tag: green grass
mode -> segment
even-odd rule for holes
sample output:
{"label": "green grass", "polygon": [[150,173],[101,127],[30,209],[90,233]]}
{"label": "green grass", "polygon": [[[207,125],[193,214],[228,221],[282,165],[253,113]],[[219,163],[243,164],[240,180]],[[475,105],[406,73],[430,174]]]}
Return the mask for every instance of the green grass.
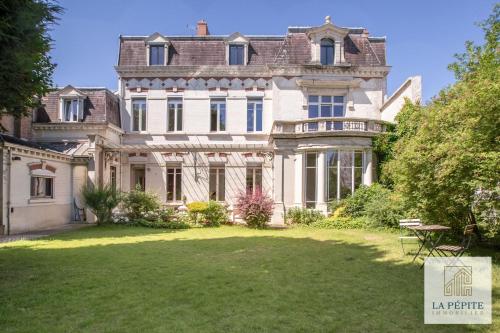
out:
{"label": "green grass", "polygon": [[169,231],[127,227],[92,227],[42,240],[14,242],[0,245],[0,332],[228,332],[318,332],[322,331],[377,332],[458,332],[499,330],[500,292],[500,255],[482,251],[480,255],[494,255],[494,326],[423,325],[423,270],[419,270],[417,264],[411,264],[409,255],[403,258],[396,234],[380,231],[297,229],[281,230],[256,230],[226,227]]}

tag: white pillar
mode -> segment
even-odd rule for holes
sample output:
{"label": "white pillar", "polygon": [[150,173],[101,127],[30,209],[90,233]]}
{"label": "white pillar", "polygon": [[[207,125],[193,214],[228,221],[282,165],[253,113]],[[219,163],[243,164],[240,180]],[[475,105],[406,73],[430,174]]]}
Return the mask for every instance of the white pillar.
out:
{"label": "white pillar", "polygon": [[284,224],[284,214],[283,191],[284,183],[283,174],[283,163],[284,159],[283,152],[276,151],[274,155],[273,164],[273,190],[274,206],[273,215],[271,219],[271,224]]}
{"label": "white pillar", "polygon": [[295,155],[295,166],[294,197],[294,205],[298,207],[302,207],[303,205],[303,153],[298,151]]}
{"label": "white pillar", "polygon": [[325,202],[325,151],[318,152],[317,166],[316,170],[317,174],[316,180],[317,178],[316,206],[316,209],[321,211],[326,214],[327,212],[327,205]]}
{"label": "white pillar", "polygon": [[364,185],[371,185],[372,183],[372,174],[373,170],[372,163],[372,151],[373,150],[369,149],[365,151],[365,166],[364,181]]}

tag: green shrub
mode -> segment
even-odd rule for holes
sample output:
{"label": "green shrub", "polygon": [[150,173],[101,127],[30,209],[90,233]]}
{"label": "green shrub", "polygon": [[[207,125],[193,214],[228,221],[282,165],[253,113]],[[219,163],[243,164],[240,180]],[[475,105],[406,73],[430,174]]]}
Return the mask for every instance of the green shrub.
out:
{"label": "green shrub", "polygon": [[379,192],[379,196],[375,199],[368,202],[365,206],[365,215],[372,225],[378,227],[399,227],[399,220],[409,216],[415,216],[409,211],[405,211],[402,199],[396,194],[385,188],[384,190]]}
{"label": "green shrub", "polygon": [[144,214],[147,213],[157,212],[160,208],[161,204],[157,196],[153,193],[146,192],[141,190],[139,186],[133,190],[125,194],[122,201],[124,209],[128,216],[130,220],[135,220],[144,217]]}
{"label": "green shrub", "polygon": [[285,218],[288,224],[300,224],[309,225],[314,223],[320,220],[324,219],[324,215],[320,211],[316,210],[298,207],[294,207],[289,209],[286,213]]}
{"label": "green shrub", "polygon": [[183,219],[175,219],[170,221],[166,221],[158,220],[152,221],[142,218],[135,220],[135,224],[141,226],[152,228],[174,229],[186,229],[190,228],[190,225],[182,220]]}
{"label": "green shrub", "polygon": [[110,186],[96,187],[92,187],[83,187],[82,192],[82,196],[86,206],[96,215],[97,220],[97,224],[101,224],[108,223],[112,221],[112,210],[118,205],[120,201],[120,197],[119,193]]}
{"label": "green shrub", "polygon": [[370,225],[369,221],[365,218],[362,217],[358,218],[352,218],[344,217],[336,218],[330,217],[320,220],[319,220],[312,224],[313,227],[329,229],[363,229],[369,227]]}
{"label": "green shrub", "polygon": [[383,187],[382,185],[376,183],[370,186],[365,186],[363,185],[356,189],[352,195],[343,200],[342,200],[341,204],[345,207],[345,215],[355,218],[365,215],[365,208],[367,204],[373,201],[380,201],[380,197],[386,194],[389,190]]}
{"label": "green shrub", "polygon": [[208,202],[204,202],[196,201],[197,202],[192,202],[188,204],[187,203],[188,212],[188,216],[191,222],[195,224],[200,224],[202,221],[203,216],[204,218],[204,214],[208,206]]}
{"label": "green shrub", "polygon": [[206,226],[218,226],[227,223],[229,219],[228,216],[227,209],[222,204],[215,201],[209,201],[206,208],[203,213],[203,221],[202,223]]}

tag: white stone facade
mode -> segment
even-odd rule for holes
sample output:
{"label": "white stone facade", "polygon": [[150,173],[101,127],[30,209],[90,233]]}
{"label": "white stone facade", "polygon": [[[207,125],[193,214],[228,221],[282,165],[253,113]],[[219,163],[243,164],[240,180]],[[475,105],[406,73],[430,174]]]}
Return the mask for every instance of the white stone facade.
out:
{"label": "white stone facade", "polygon": [[[385,48],[381,51],[380,45],[385,39],[367,37],[366,30],[335,27],[328,19],[324,26],[308,28],[290,28],[287,37],[250,37],[236,33],[226,37],[168,37],[157,33],[142,37],[121,37],[120,55],[116,69],[119,76],[119,88],[116,94],[119,102],[119,125],[78,123],[74,124],[33,124],[33,140],[39,142],[71,140],[79,142],[79,148],[69,154],[70,160],[58,163],[54,197],[47,215],[47,220],[70,222],[74,203],[81,204],[78,194],[81,187],[89,183],[98,184],[114,183],[119,190],[128,191],[138,184],[148,191],[156,192],[165,205],[178,206],[183,202],[217,200],[232,206],[238,193],[246,191],[247,186],[260,188],[275,200],[275,208],[272,223],[284,223],[284,213],[291,207],[309,207],[327,213],[328,203],[347,196],[360,185],[371,185],[376,178],[372,142],[374,137],[384,131],[385,123],[393,121],[405,97],[413,101],[420,100],[420,77],[410,78],[391,98],[387,98],[387,78],[390,68],[385,63]],[[29,229],[26,221],[16,221],[17,216],[31,218],[42,205],[30,205],[28,187],[23,179],[19,184],[24,190],[10,195],[9,205],[4,201],[4,226],[7,210],[16,206],[10,217],[10,232]],[[18,168],[10,176],[20,180],[27,175],[26,166],[33,158],[23,157]],[[187,57],[190,45],[197,45],[203,55],[203,43],[213,45],[214,51],[206,53],[206,59],[195,53]],[[307,52],[303,60],[294,62],[292,52]],[[321,47],[324,38],[333,41],[331,51]],[[294,38],[304,44],[302,51],[292,48]],[[242,58],[228,54],[234,45],[236,52],[243,52]],[[265,58],[268,44],[277,50]],[[321,57],[332,51],[331,63]],[[370,47],[372,51],[361,49],[361,42]],[[222,52],[217,60],[210,57],[217,52]],[[51,210],[65,212],[54,217]],[[38,223],[42,228],[48,223],[41,219]],[[371,52],[360,57],[356,52]],[[4,185],[4,198],[9,196]],[[236,60],[240,65],[229,65]]]}

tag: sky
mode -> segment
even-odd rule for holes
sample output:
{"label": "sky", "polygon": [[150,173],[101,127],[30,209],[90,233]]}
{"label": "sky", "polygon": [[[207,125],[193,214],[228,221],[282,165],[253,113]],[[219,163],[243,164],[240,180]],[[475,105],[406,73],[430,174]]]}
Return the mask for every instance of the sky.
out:
{"label": "sky", "polygon": [[148,35],[157,32],[167,35],[194,35],[197,20],[205,19],[208,23],[210,33],[216,35],[228,35],[234,32],[250,35],[285,35],[288,26],[318,26],[324,23],[325,16],[330,14],[333,24],[344,27],[363,27],[369,30],[371,36],[386,36],[387,62],[392,68],[388,78],[388,95],[392,94],[409,76],[421,75],[423,82],[423,100],[427,101],[448,85],[454,82],[454,74],[447,70],[447,65],[454,61],[453,54],[464,52],[464,41],[470,40],[481,44],[483,40],[483,32],[475,23],[484,20],[491,12],[495,1],[483,0],[421,0],[417,1],[385,0],[374,1],[336,0],[283,1],[263,0],[242,1],[238,0],[167,0],[161,1],[131,0],[59,0],[60,4],[65,10],[56,26],[52,27],[53,48],[50,54],[57,65],[54,75],[54,85],[61,87],[66,85],[117,88],[117,75],[114,69],[118,56],[119,35]]}

